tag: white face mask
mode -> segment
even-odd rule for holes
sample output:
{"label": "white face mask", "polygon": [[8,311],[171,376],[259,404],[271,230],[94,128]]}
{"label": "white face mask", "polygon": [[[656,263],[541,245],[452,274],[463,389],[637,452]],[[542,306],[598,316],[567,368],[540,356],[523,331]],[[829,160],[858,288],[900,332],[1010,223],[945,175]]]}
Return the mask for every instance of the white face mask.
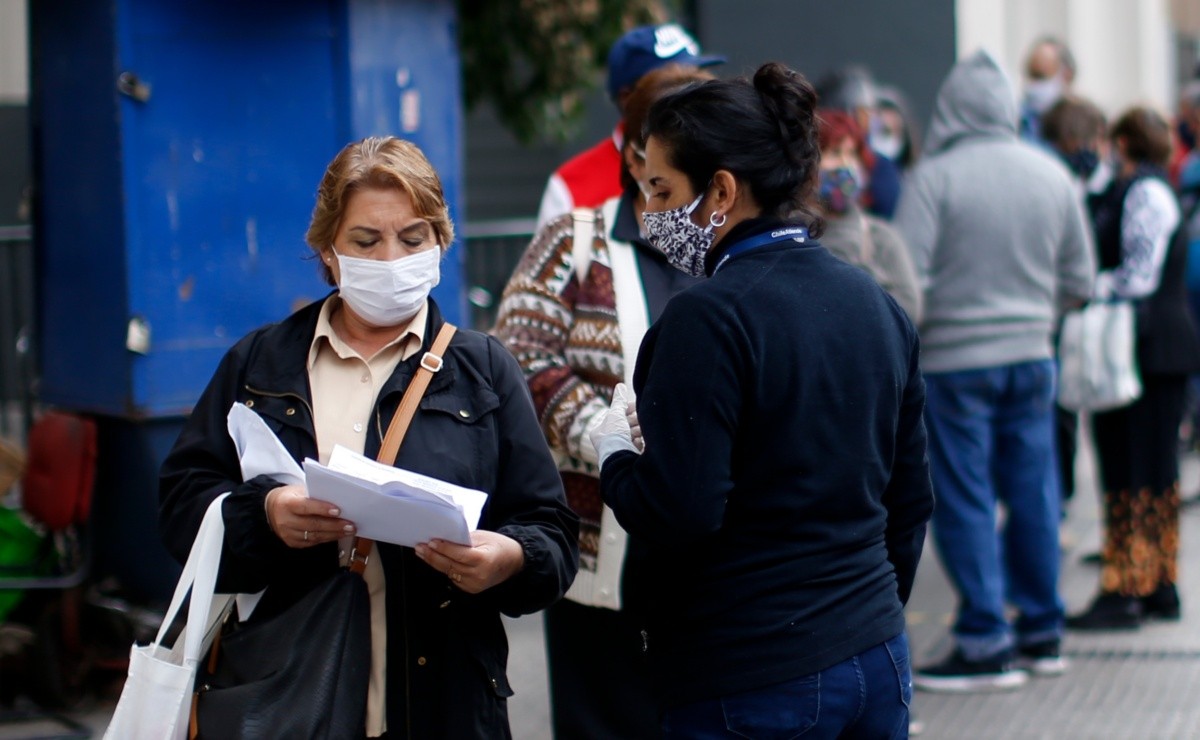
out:
{"label": "white face mask", "polygon": [[336,255],[340,271],[339,294],[353,312],[367,323],[380,327],[397,326],[413,318],[425,303],[431,290],[440,282],[440,268],[441,248],[436,247],[391,261],[384,261]]}
{"label": "white face mask", "polygon": [[902,138],[899,134],[891,132],[880,132],[878,133],[872,133],[869,138],[869,143],[872,150],[890,160],[894,161],[898,159],[903,149],[904,143]]}
{"label": "white face mask", "polygon": [[1055,77],[1028,82],[1025,91],[1025,102],[1030,109],[1039,114],[1046,112],[1063,94],[1065,87],[1063,80],[1057,74]]}

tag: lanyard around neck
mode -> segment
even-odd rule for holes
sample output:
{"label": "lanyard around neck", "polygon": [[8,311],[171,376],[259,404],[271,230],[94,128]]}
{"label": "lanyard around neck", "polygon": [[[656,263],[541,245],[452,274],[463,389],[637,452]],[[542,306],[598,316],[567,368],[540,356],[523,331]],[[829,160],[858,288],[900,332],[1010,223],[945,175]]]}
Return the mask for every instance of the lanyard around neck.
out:
{"label": "lanyard around neck", "polygon": [[732,258],[754,250],[789,240],[799,243],[805,243],[808,238],[808,229],[803,226],[790,226],[761,233],[750,238],[740,241],[729,249],[720,259],[713,271],[714,275]]}

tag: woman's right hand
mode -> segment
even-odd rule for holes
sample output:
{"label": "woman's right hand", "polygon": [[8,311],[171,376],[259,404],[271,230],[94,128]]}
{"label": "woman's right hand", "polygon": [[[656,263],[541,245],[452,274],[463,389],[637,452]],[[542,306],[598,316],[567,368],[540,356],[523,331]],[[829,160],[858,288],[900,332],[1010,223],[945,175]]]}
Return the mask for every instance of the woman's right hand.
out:
{"label": "woman's right hand", "polygon": [[354,535],[356,528],[352,522],[342,519],[338,508],[328,503],[308,498],[303,486],[289,485],[273,489],[266,495],[265,506],[268,523],[275,534],[290,548],[304,548],[336,540],[340,537]]}

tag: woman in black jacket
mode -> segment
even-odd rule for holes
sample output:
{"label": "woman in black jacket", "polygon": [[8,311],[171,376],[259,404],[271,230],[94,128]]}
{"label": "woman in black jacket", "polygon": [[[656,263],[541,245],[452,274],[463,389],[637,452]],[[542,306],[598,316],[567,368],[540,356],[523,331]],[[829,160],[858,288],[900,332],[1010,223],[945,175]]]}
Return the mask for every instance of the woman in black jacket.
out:
{"label": "woman in black jacket", "polygon": [[650,196],[644,216],[648,238],[680,270],[710,278],[674,297],[644,338],[633,379],[644,450],[640,455],[619,394],[593,431],[604,498],[631,537],[626,597],[645,610],[645,642],[669,738],[790,736],[810,730],[818,737],[906,737],[911,680],[902,608],[911,588],[932,504],[923,421],[924,387],[919,369],[917,335],[905,312],[864,272],[837,259],[816,243],[820,222],[809,215],[819,161],[813,89],[800,75],[779,64],[767,64],[750,80],[704,82],[658,100],[648,117],[646,157]]}
{"label": "woman in black jacket", "polygon": [[1148,108],[1133,108],[1120,117],[1110,131],[1120,170],[1106,191],[1089,199],[1096,232],[1100,270],[1095,287],[1096,298],[1131,300],[1136,307],[1136,348],[1143,395],[1130,406],[1093,415],[1105,517],[1105,535],[1099,593],[1085,612],[1067,618],[1067,628],[1078,630],[1130,629],[1138,627],[1144,618],[1179,619],[1182,605],[1175,585],[1179,543],[1179,485],[1178,436],[1186,399],[1187,376],[1200,370],[1200,340],[1188,309],[1185,277],[1188,245],[1180,229],[1181,212],[1166,178],[1166,164],[1172,149],[1169,124]]}
{"label": "woman in black jacket", "polygon": [[[307,498],[305,490],[261,475],[245,481],[225,421],[231,405],[239,401],[260,415],[295,460],[328,459],[336,443],[374,458],[405,390],[444,322],[428,291],[439,281],[439,260],[454,236],[438,175],[415,145],[389,136],[349,144],[331,163],[322,181],[307,238],[336,292],[281,322],[253,332],[229,350],[162,468],[160,524],[168,549],[184,561],[209,503],[221,493],[233,491],[222,505],[227,532],[218,590],[247,593],[267,590],[250,621],[276,616],[346,562],[356,523],[342,519],[329,504]],[[364,573],[370,593],[373,653],[364,732],[367,737],[492,738],[509,736],[505,699],[512,694],[505,673],[508,646],[499,614],[520,615],[547,607],[566,592],[577,569],[577,518],[567,506],[557,471],[541,432],[520,367],[499,342],[479,332],[457,331],[423,397],[396,459],[396,466],[489,494],[470,546],[435,541],[411,548],[377,542]]]}

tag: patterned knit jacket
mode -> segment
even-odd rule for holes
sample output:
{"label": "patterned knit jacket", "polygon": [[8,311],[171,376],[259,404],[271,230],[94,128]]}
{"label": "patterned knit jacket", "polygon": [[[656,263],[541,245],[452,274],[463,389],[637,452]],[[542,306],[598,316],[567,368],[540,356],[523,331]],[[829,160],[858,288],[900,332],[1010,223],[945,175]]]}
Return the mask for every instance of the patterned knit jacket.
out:
{"label": "patterned knit jacket", "polygon": [[596,453],[586,433],[589,422],[609,407],[615,384],[624,381],[629,384],[638,348],[648,323],[644,291],[632,245],[613,239],[610,232],[620,198],[613,198],[596,211],[595,237],[585,278],[580,282],[573,252],[574,221],[571,213],[554,219],[538,232],[517,266],[503,294],[494,331],[523,368],[544,433],[558,461],[569,504],[580,517],[580,571],[567,597],[582,604],[620,609],[620,577],[625,551],[625,533],[600,498]]}

